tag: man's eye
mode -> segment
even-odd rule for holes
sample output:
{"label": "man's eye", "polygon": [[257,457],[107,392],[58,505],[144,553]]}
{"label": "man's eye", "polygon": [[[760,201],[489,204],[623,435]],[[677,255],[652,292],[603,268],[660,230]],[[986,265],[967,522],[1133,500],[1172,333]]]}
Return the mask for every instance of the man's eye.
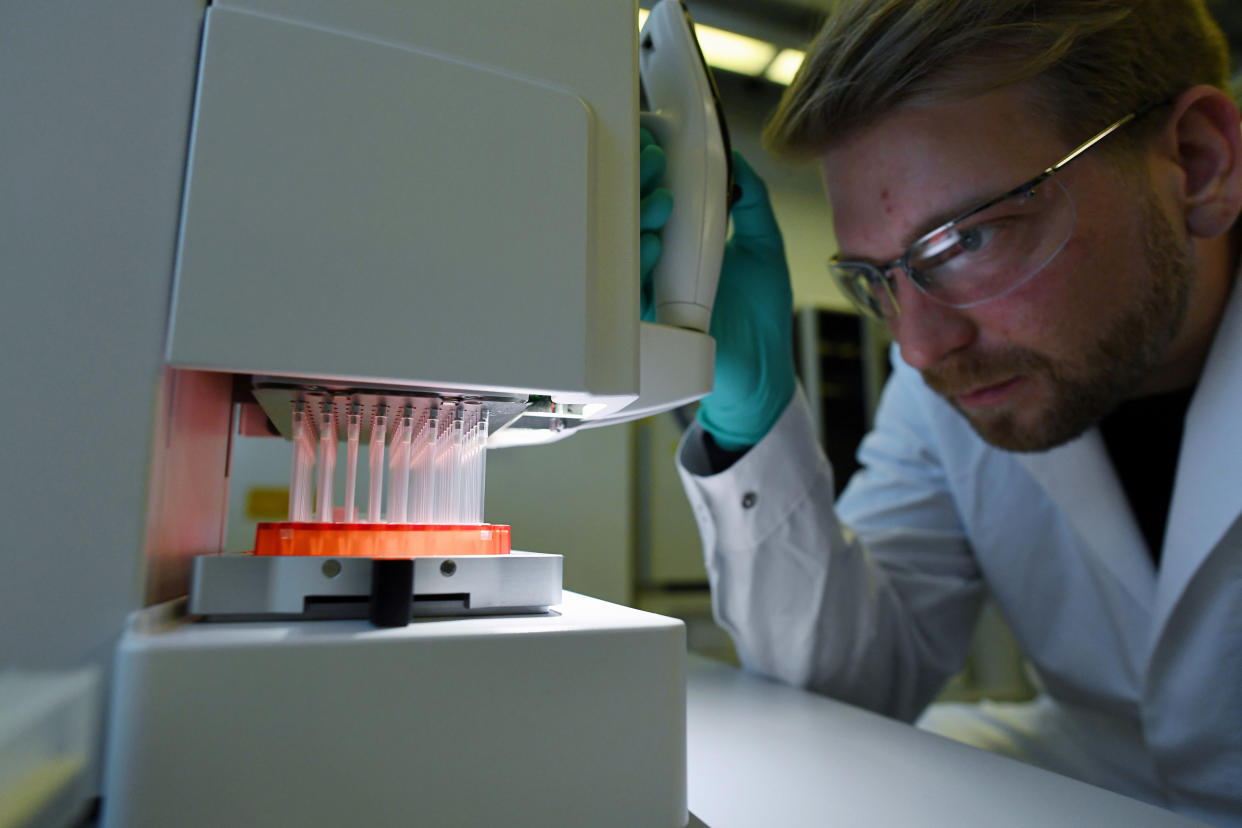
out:
{"label": "man's eye", "polygon": [[976,252],[985,246],[991,239],[993,232],[988,226],[977,226],[960,231],[957,243],[963,252]]}

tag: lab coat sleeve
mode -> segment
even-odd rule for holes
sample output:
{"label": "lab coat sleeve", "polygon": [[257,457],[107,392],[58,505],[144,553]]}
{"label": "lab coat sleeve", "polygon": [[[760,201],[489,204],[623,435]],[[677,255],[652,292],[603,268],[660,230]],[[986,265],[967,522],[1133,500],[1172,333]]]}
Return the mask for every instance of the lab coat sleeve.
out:
{"label": "lab coat sleeve", "polygon": [[863,465],[834,510],[832,470],[814,438],[808,407],[800,389],[772,431],[727,470],[711,475],[701,430],[696,424],[685,434],[678,455],[679,470],[701,532],[716,621],[731,635],[743,665],[751,670],[907,721],[913,720],[963,662],[982,598],[982,583],[915,396],[900,380],[887,386],[874,429],[858,451]]}

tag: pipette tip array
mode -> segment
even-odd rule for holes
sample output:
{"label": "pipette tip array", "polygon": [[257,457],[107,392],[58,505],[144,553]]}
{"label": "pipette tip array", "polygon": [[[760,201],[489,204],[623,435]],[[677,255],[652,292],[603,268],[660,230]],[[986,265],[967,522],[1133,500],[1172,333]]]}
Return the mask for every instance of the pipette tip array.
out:
{"label": "pipette tip array", "polygon": [[[299,399],[292,403],[291,455],[289,523],[482,525],[489,411],[480,400],[438,400],[420,397],[379,403],[367,409],[355,400],[343,406],[332,400],[318,402]],[[365,517],[358,514],[357,493],[359,448],[365,432],[370,432],[367,456],[368,492]],[[334,497],[338,443],[346,442],[344,508],[337,510]]]}

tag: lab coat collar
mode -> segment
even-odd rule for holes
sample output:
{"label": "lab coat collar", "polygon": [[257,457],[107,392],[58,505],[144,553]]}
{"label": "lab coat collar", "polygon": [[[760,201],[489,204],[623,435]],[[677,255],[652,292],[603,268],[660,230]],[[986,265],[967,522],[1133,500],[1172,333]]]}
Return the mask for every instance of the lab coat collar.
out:
{"label": "lab coat collar", "polygon": [[1237,421],[1242,408],[1242,290],[1234,289],[1219,326],[1209,356],[1188,410],[1158,574],[1145,553],[1146,546],[1097,428],[1079,438],[1044,453],[1016,455],[1019,461],[1069,517],[1084,540],[1142,606],[1153,607],[1152,646],[1195,572],[1242,512],[1242,430]]}
{"label": "lab coat collar", "polygon": [[1155,573],[1146,544],[1119,481],[1099,430],[1093,428],[1075,440],[1044,452],[1014,455],[1018,461],[1071,521],[1086,545],[1141,606],[1151,607],[1155,590]]}
{"label": "lab coat collar", "polygon": [[1242,513],[1242,428],[1237,420],[1242,413],[1242,292],[1236,282],[1218,328],[1207,361],[1187,413],[1156,592],[1154,631],[1162,629],[1196,570]]}

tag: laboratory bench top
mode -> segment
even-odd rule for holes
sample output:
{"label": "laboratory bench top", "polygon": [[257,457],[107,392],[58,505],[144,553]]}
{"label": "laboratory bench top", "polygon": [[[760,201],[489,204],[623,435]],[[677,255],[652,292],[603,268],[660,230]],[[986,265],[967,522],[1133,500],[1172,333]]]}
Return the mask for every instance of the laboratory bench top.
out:
{"label": "laboratory bench top", "polygon": [[1118,794],[953,741],[813,693],[768,681],[730,666],[691,654],[687,666],[688,795],[692,826],[712,828],[786,828],[792,826],[1059,826],[1194,826],[1202,823]]}

